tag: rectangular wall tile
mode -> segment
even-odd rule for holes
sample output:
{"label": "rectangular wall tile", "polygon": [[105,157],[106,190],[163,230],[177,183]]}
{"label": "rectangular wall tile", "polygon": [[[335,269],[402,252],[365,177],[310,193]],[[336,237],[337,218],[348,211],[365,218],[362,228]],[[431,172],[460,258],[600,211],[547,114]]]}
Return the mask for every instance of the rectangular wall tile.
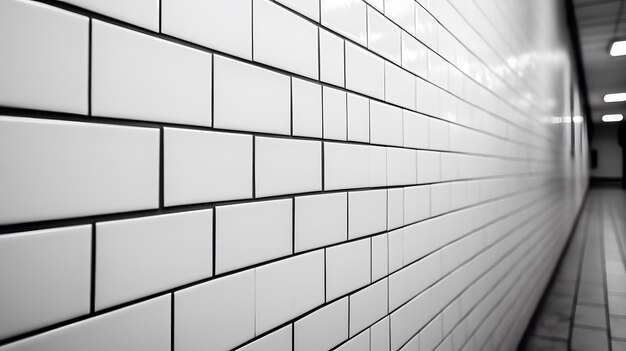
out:
{"label": "rectangular wall tile", "polygon": [[96,223],[96,309],[101,309],[211,276],[212,266],[213,209],[113,221]]}
{"label": "rectangular wall tile", "polygon": [[388,296],[388,283],[386,278],[378,282],[367,287],[355,293],[350,296],[350,335],[353,336],[373,324],[378,320],[384,317],[388,312],[387,298]]}
{"label": "rectangular wall tile", "polygon": [[164,171],[165,205],[170,206],[206,202],[248,198],[252,198],[252,136],[247,135],[210,132],[172,128],[164,128]]}
{"label": "rectangular wall tile", "polygon": [[85,17],[40,3],[20,0],[8,0],[0,3],[0,45],[3,49],[3,58],[0,66],[0,105],[14,107],[82,114],[88,114],[88,87],[89,19]]}
{"label": "rectangular wall tile", "polygon": [[346,88],[353,91],[357,92],[379,99],[384,99],[384,82],[385,76],[383,59],[351,43],[346,42],[345,47],[345,62]]}
{"label": "rectangular wall tile", "polygon": [[345,297],[314,312],[297,321],[294,325],[294,351],[309,351],[325,349],[330,349],[348,338],[348,297]]}
{"label": "rectangular wall tile", "polygon": [[347,240],[347,193],[334,193],[330,194],[295,197],[295,252],[302,251],[324,246]]}
{"label": "rectangular wall tile", "polygon": [[329,301],[334,299],[370,283],[371,265],[370,251],[371,251],[369,238],[360,240],[331,247],[326,249],[326,300]]}
{"label": "rectangular wall tile", "polygon": [[217,274],[240,268],[287,255],[292,254],[292,199],[287,199],[222,206],[216,207],[216,270]]}
{"label": "rectangular wall tile", "polygon": [[328,31],[321,28],[319,29],[320,61],[320,80],[332,84],[343,87],[345,84],[344,80],[345,76],[345,61],[344,57],[345,48],[344,40]]}
{"label": "rectangular wall tile", "polygon": [[368,8],[368,45],[368,49],[379,54],[389,60],[397,64],[400,64],[401,50],[401,30],[395,24],[372,8]]}
{"label": "rectangular wall tile", "polygon": [[387,189],[382,190],[360,191],[348,193],[348,235],[351,239],[383,231],[387,228],[387,220],[386,216],[387,208]]}
{"label": "rectangular wall tile", "polygon": [[372,144],[377,144],[393,146],[403,146],[403,118],[402,109],[391,105],[375,101],[370,101],[370,135]]}
{"label": "rectangular wall tile", "polygon": [[318,191],[322,188],[321,179],[322,175],[321,142],[304,140],[255,137],[255,179],[256,183],[255,196],[261,197],[301,192]]}
{"label": "rectangular wall tile", "polygon": [[343,3],[338,3],[333,0],[321,0],[321,23],[326,26],[338,32],[342,35],[357,42],[362,45],[366,45],[367,41],[367,30],[366,26],[367,20],[366,5],[361,1],[351,1]]}
{"label": "rectangular wall tile", "polygon": [[100,21],[94,20],[92,32],[92,75],[91,80],[92,98],[92,114],[96,116],[121,118],[207,126],[211,126],[212,67],[212,54],[169,42]]}
{"label": "rectangular wall tile", "polygon": [[219,128],[283,134],[290,134],[290,77],[258,67],[220,56],[215,56],[214,71],[214,111],[215,115],[214,127]]}
{"label": "rectangular wall tile", "polygon": [[291,84],[292,84],[292,135],[321,138],[322,136],[322,89],[320,85],[296,78],[292,78]]}
{"label": "rectangular wall tile", "polygon": [[103,2],[84,0],[61,0],[63,1],[104,15],[148,29],[155,32],[159,31],[159,14],[160,9],[158,0],[142,0],[130,2],[122,0],[115,0]]}
{"label": "rectangular wall tile", "polygon": [[[156,208],[158,203],[159,131],[155,128],[144,128],[0,116],[0,160],[4,170],[0,174],[0,216],[0,224],[7,224],[82,216]],[[98,182],[92,181],[97,176]]]}
{"label": "rectangular wall tile", "polygon": [[370,186],[370,179],[369,175],[370,169],[370,150],[369,146],[324,142],[324,163],[325,181],[324,186],[325,190],[332,190],[365,187]]}

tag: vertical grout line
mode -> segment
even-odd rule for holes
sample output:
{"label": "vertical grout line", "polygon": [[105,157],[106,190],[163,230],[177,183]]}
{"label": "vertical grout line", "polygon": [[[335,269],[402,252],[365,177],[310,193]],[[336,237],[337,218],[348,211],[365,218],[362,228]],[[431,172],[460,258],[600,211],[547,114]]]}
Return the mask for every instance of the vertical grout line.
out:
{"label": "vertical grout line", "polygon": [[253,135],[252,138],[252,199],[256,198],[256,139],[257,137]]}
{"label": "vertical grout line", "polygon": [[296,217],[295,214],[295,202],[296,198],[294,196],[291,201],[292,203],[292,214],[291,218],[292,224],[291,228],[292,230],[292,253],[293,255],[296,251],[295,244],[296,237],[295,222]]}
{"label": "vertical grout line", "polygon": [[292,351],[295,350],[295,322],[291,323],[291,349]]}
{"label": "vertical grout line", "polygon": [[95,223],[91,223],[91,272],[90,287],[91,291],[90,296],[90,312],[92,315],[95,311],[96,283],[96,230]]}
{"label": "vertical grout line", "polygon": [[318,80],[322,82],[321,71],[321,65],[322,67],[321,58],[321,42],[322,28],[318,26],[317,31],[317,46],[318,70]]}
{"label": "vertical grout line", "polygon": [[347,66],[346,61],[347,63],[346,54],[346,41],[342,39],[343,43],[343,88],[346,89],[347,89]]}
{"label": "vertical grout line", "polygon": [[171,351],[174,351],[175,347],[175,296],[173,291],[171,294],[171,318],[170,316],[171,324],[171,328],[170,335],[171,341],[170,339],[171,345]]}
{"label": "vertical grout line", "polygon": [[350,141],[349,138],[349,132],[348,113],[348,93],[346,92],[344,92],[345,96],[345,139],[346,141]]}
{"label": "vertical grout line", "polygon": [[349,205],[350,203],[349,198],[350,192],[346,192],[346,234],[346,241],[350,240],[349,239],[349,231],[350,227],[349,223],[350,219]]}
{"label": "vertical grout line", "polygon": [[323,249],[324,255],[324,300],[326,304],[328,302],[327,295],[327,262],[326,264],[327,258],[327,248],[325,248]]}
{"label": "vertical grout line", "polygon": [[251,50],[251,57],[250,61],[254,61],[254,0],[251,0],[250,3],[251,24]]}
{"label": "vertical grout line", "polygon": [[370,237],[370,284],[372,283],[373,279],[373,237]]}
{"label": "vertical grout line", "polygon": [[212,211],[212,236],[211,240],[212,244],[211,253],[212,251],[212,276],[216,276],[216,252],[217,254],[216,245],[216,218],[217,207],[214,207]]}
{"label": "vertical grout line", "polygon": [[164,202],[164,127],[160,127],[159,130],[160,137],[159,144],[159,208],[163,209],[165,207]]}
{"label": "vertical grout line", "polygon": [[210,126],[214,128],[215,128],[215,74],[215,56],[213,53],[211,56],[211,91],[210,112],[211,116],[210,117],[211,121]]}
{"label": "vertical grout line", "polygon": [[159,20],[158,27],[159,33],[162,33],[162,0],[159,0]]}
{"label": "vertical grout line", "polygon": [[323,141],[320,142],[321,148],[321,188],[323,192],[325,189],[325,150],[324,145],[325,147],[325,142]]}
{"label": "vertical grout line", "polygon": [[350,296],[352,295],[348,295],[347,297],[348,315],[348,338],[351,338],[350,325],[350,319],[351,321],[350,314],[350,310],[351,312],[350,305]]}
{"label": "vertical grout line", "polygon": [[289,78],[290,90],[290,135],[292,136],[294,135],[293,131],[294,129],[293,127],[294,123],[293,104],[293,81],[294,77],[293,76]]}
{"label": "vertical grout line", "polygon": [[92,116],[92,63],[93,59],[92,48],[93,37],[92,32],[93,24],[93,19],[89,17],[88,34],[88,61],[87,84],[87,116]]}

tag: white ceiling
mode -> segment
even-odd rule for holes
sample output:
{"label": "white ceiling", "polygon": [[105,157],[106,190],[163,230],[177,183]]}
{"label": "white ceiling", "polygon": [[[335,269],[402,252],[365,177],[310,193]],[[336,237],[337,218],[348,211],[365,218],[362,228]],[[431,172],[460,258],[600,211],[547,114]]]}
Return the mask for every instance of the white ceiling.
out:
{"label": "white ceiling", "polygon": [[592,116],[592,120],[599,124],[601,120],[601,116],[608,113],[621,113],[626,115],[626,102],[618,103],[603,103],[603,96],[608,93],[626,92],[626,56],[616,57],[611,57],[608,52],[610,44],[615,37],[626,39],[626,0],[573,0],[580,39],[583,61],[589,96],[588,95]]}

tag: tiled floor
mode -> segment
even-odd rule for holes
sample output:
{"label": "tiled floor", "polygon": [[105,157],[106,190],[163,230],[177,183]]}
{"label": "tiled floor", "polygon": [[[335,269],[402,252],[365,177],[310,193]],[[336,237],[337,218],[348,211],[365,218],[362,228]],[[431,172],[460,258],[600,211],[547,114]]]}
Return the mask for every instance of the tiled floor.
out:
{"label": "tiled floor", "polygon": [[603,351],[608,350],[617,351],[626,350],[626,192],[617,187],[594,187],[590,192],[584,209],[574,234],[556,274],[520,347],[523,351],[550,350]]}

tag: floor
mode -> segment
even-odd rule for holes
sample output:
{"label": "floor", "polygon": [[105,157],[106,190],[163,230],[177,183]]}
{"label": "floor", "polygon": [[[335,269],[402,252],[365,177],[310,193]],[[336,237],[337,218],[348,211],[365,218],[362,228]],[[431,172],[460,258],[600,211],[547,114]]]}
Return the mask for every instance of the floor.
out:
{"label": "floor", "polygon": [[615,351],[626,350],[626,191],[616,187],[604,186],[592,188],[571,241],[556,273],[520,348],[527,351],[542,350],[591,350],[596,351],[611,350]]}

